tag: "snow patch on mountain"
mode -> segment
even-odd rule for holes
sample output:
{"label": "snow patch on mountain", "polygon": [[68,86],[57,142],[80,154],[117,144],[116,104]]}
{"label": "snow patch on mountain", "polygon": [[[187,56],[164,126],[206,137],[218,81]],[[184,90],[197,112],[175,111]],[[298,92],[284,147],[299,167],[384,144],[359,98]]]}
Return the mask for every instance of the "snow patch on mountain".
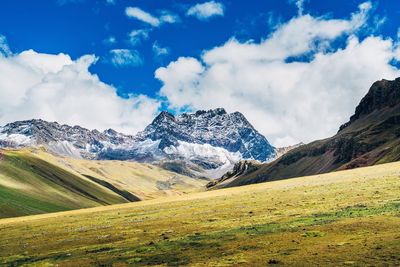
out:
{"label": "snow patch on mountain", "polygon": [[9,146],[16,146],[14,147],[27,146],[34,145],[35,142],[33,141],[31,137],[21,134],[0,134],[0,142],[9,144]]}
{"label": "snow patch on mountain", "polygon": [[74,147],[74,145],[67,141],[60,141],[56,142],[52,141],[53,142],[49,142],[48,146],[49,150],[56,154],[64,156],[67,156],[75,158],[82,158],[82,151]]}
{"label": "snow patch on mountain", "polygon": [[223,148],[218,147],[214,147],[209,144],[202,144],[190,143],[182,141],[178,141],[178,146],[171,146],[164,148],[164,152],[169,155],[179,155],[184,158],[191,160],[199,159],[200,158],[211,161],[216,161],[225,164],[229,163],[230,164],[239,161],[242,157],[239,151],[234,153],[230,152]]}

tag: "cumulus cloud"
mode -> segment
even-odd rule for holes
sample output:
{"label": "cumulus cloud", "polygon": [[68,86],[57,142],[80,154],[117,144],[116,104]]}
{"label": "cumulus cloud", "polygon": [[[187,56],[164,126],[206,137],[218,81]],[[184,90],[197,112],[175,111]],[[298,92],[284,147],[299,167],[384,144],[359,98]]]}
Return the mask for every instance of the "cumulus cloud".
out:
{"label": "cumulus cloud", "polygon": [[162,11],[162,13],[160,17],[155,16],[137,7],[128,7],[125,9],[125,13],[128,17],[136,19],[150,25],[154,27],[158,27],[163,24],[166,23],[175,23],[179,21],[179,17],[178,16],[167,11]]}
{"label": "cumulus cloud", "polygon": [[152,120],[159,107],[159,102],[144,95],[131,95],[127,98],[122,98],[117,95],[115,88],[100,81],[97,76],[89,72],[89,67],[96,62],[96,58],[90,54],[75,60],[64,54],[53,55],[40,53],[29,50],[21,53],[6,57],[0,57],[0,106],[0,124],[4,124],[12,121],[25,119],[40,118],[51,121],[56,121],[73,125],[80,125],[91,129],[96,128],[100,130],[111,128],[127,133],[133,134],[142,129]]}
{"label": "cumulus cloud", "polygon": [[143,60],[140,54],[137,50],[127,49],[114,49],[109,51],[110,57],[109,61],[112,64],[116,67],[137,66],[139,66],[143,64]]}
{"label": "cumulus cloud", "polygon": [[223,16],[224,14],[224,5],[221,3],[213,1],[209,1],[201,4],[197,4],[193,6],[188,9],[186,15],[189,16],[193,16],[200,20],[207,20],[212,17],[219,16]]}
{"label": "cumulus cloud", "polygon": [[[400,71],[389,63],[396,57],[397,42],[377,36],[360,39],[357,35],[367,24],[371,2],[360,4],[358,11],[350,15],[349,19],[333,19],[308,15],[299,16],[281,25],[265,39],[258,43],[250,42],[242,43],[232,38],[223,45],[204,52],[200,60],[189,57],[182,57],[166,66],[156,70],[155,75],[163,84],[159,94],[166,98],[171,108],[180,111],[224,107],[229,111],[242,111],[252,124],[276,146],[281,146],[328,137],[336,132],[340,124],[346,122],[360,100],[374,81],[384,78],[392,79],[400,75]],[[340,37],[348,41],[340,48],[332,44]],[[295,60],[305,56],[310,59],[306,60]]]}

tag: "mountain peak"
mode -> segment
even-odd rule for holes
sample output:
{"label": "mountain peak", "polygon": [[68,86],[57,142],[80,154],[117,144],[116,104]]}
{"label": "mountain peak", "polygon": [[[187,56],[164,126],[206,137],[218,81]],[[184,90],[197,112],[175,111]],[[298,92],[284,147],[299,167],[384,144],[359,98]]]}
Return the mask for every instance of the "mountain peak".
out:
{"label": "mountain peak", "polygon": [[264,136],[257,132],[241,113],[237,112],[229,114],[222,108],[217,108],[208,110],[200,110],[194,113],[185,113],[175,116],[167,112],[161,112],[153,122],[143,131],[138,135],[141,141],[150,140],[159,142],[158,148],[163,150],[169,147],[178,147],[182,142],[191,144],[204,145],[211,145],[211,146],[225,149],[231,153],[240,153],[243,158],[264,161],[268,160],[275,155],[275,149],[270,145]]}
{"label": "mountain peak", "polygon": [[103,133],[109,136],[114,136],[118,135],[118,132],[113,129],[110,128],[110,129],[105,130]]}
{"label": "mountain peak", "polygon": [[163,111],[153,120],[152,124],[155,123],[165,121],[173,121],[175,120],[175,116],[171,113],[170,113],[167,111]]}
{"label": "mountain peak", "polygon": [[205,114],[216,115],[226,115],[227,113],[225,109],[223,108],[214,108],[216,109],[204,110],[199,110],[194,113],[195,116],[200,116]]}

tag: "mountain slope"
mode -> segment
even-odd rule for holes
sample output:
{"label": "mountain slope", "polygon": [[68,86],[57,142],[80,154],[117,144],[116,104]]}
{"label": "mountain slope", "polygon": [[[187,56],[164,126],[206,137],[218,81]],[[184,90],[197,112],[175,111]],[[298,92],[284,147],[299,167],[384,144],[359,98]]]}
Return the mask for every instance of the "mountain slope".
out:
{"label": "mountain slope", "polygon": [[118,189],[125,190],[144,200],[173,195],[179,195],[202,190],[208,180],[192,178],[172,172],[151,164],[128,161],[104,160],[93,160],[77,159],[69,157],[61,157],[47,153],[42,150],[35,150],[35,156],[56,165],[66,169],[77,175],[83,176],[92,180],[101,180],[113,185]]}
{"label": "mountain slope", "polygon": [[10,151],[0,150],[0,217],[9,217],[75,209],[130,202],[126,198],[105,187],[99,185],[70,172],[24,151]]}
{"label": "mountain slope", "polygon": [[294,149],[272,163],[260,165],[251,172],[240,175],[233,173],[219,182],[215,187],[228,187],[294,177],[330,172],[330,171],[347,169],[378,164],[400,160],[400,78],[393,81],[384,80],[375,82],[357,107],[354,115],[350,118],[349,122],[341,126],[339,132],[333,137],[313,142]]}

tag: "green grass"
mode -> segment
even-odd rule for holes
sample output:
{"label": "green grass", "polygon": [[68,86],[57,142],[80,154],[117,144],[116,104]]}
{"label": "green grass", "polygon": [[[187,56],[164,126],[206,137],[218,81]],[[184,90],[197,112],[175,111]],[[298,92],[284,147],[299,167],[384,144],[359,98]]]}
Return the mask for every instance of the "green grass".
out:
{"label": "green grass", "polygon": [[36,214],[46,212],[51,212],[68,210],[68,207],[61,205],[54,204],[46,201],[41,201],[41,200],[31,196],[22,194],[19,191],[2,187],[0,187],[0,212],[2,216],[7,217],[12,217],[24,215]]}
{"label": "green grass", "polygon": [[7,151],[3,153],[0,162],[0,218],[60,211],[129,202],[125,198],[107,189],[73,174],[61,168],[27,153]]}
{"label": "green grass", "polygon": [[127,204],[43,215],[0,220],[0,265],[11,266],[90,266],[175,266],[179,265],[200,266],[266,266],[270,265],[321,266],[398,266],[400,262],[400,204],[400,162],[328,174],[206,192]]}

